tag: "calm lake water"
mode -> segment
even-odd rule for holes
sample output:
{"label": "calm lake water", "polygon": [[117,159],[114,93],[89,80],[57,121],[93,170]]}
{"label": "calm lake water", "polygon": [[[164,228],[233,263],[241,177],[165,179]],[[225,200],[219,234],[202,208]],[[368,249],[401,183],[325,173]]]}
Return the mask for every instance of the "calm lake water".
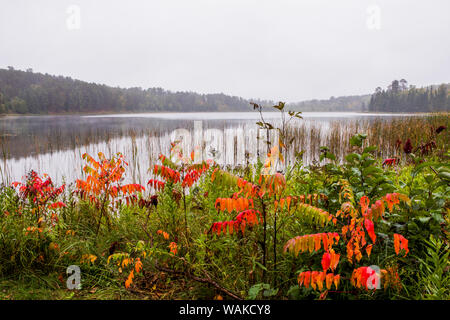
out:
{"label": "calm lake water", "polygon": [[[238,165],[253,161],[266,153],[265,132],[259,131],[256,123],[259,119],[258,112],[243,112],[239,113],[158,113],[81,116],[29,116],[0,118],[0,145],[1,151],[0,178],[3,183],[19,180],[30,170],[49,174],[58,184],[64,180],[71,182],[82,176],[82,167],[84,163],[81,157],[85,152],[96,156],[100,151],[109,156],[117,152],[123,153],[129,163],[126,180],[143,184],[151,177],[147,170],[151,165],[157,163],[159,153],[169,154],[170,142],[176,140],[182,140],[187,151],[196,150],[202,159],[212,158],[224,165]],[[304,151],[303,160],[306,164],[318,161],[320,145],[326,145],[330,141],[332,129],[338,126],[342,129],[350,128],[345,136],[341,133],[343,142],[354,131],[363,132],[365,127],[376,118],[385,121],[406,115],[398,114],[339,113],[326,113],[303,113],[304,120],[293,119],[290,123],[297,130],[293,132],[295,139],[291,146],[292,152]],[[274,123],[280,123],[280,113],[267,112],[263,114],[265,120]],[[276,135],[271,135],[269,139],[274,140]]]}

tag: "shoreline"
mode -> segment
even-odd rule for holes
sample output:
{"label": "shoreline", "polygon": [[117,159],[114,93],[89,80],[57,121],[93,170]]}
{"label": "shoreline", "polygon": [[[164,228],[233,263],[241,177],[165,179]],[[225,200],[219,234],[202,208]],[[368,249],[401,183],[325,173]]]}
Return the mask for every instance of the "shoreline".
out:
{"label": "shoreline", "polygon": [[[213,114],[224,113],[228,114],[237,113],[256,113],[252,110],[250,111],[179,111],[175,112],[171,111],[143,112],[106,112],[66,113],[33,114],[32,113],[22,114],[0,114],[0,118],[36,117],[44,117],[67,116],[106,116],[111,115],[115,116],[126,115],[142,115],[146,114],[150,115],[179,114]],[[319,114],[321,113],[344,114],[379,115],[393,115],[391,116],[400,115],[450,115],[450,111],[422,112],[380,112],[358,111],[299,111],[303,114]],[[275,111],[264,111],[264,113],[279,113]]]}

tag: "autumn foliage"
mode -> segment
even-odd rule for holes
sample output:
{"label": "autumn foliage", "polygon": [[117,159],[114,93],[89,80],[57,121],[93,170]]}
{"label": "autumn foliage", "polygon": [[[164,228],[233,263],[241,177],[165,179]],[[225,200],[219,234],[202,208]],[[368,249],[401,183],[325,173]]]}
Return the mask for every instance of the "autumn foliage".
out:
{"label": "autumn foliage", "polygon": [[128,164],[121,153],[118,153],[110,159],[106,158],[103,153],[98,153],[99,161],[87,154],[83,154],[83,159],[89,163],[84,166],[83,171],[87,176],[86,180],[78,179],[76,183],[77,190],[75,191],[81,199],[86,200],[93,204],[100,211],[98,221],[97,234],[99,231],[102,217],[106,217],[109,227],[110,221],[107,209],[112,210],[120,207],[124,200],[128,206],[131,203],[138,203],[138,198],[136,194],[144,191],[146,188],[139,184],[122,184],[122,179],[125,169]]}
{"label": "autumn foliage", "polygon": [[[353,265],[362,259],[364,254],[370,257],[373,247],[378,242],[375,230],[375,223],[384,217],[385,205],[391,212],[394,206],[399,204],[400,199],[407,202],[410,200],[405,196],[397,193],[387,194],[370,206],[370,199],[366,196],[360,197],[359,208],[355,206],[353,193],[346,183],[342,184],[342,197],[348,201],[342,203],[341,208],[332,219],[337,222],[344,223],[339,232],[314,234],[298,236],[288,241],[284,248],[284,252],[290,252],[296,256],[300,253],[311,252],[317,252],[322,249],[325,251],[322,256],[321,264],[323,271],[310,271],[299,273],[298,284],[307,288],[311,285],[314,290],[322,291],[325,287],[329,290],[333,279],[341,275],[326,274],[327,269],[333,271],[338,268],[340,253],[335,252],[333,245],[337,246],[341,241],[346,250],[347,261]],[[354,269],[350,277],[350,283],[357,288],[373,289],[378,287],[377,281],[385,280],[385,288],[389,283],[388,279],[394,276],[382,268],[381,274],[377,274],[369,267],[363,266]],[[396,255],[403,249],[405,256],[409,252],[407,239],[398,234],[394,234],[394,244]],[[322,282],[328,279],[324,288]],[[393,278],[398,279],[398,274]]]}
{"label": "autumn foliage", "polygon": [[111,200],[113,204],[120,205],[123,197],[127,204],[138,201],[135,192],[141,192],[145,190],[144,186],[137,184],[122,184],[121,182],[125,169],[128,164],[120,152],[110,159],[106,159],[103,153],[98,153],[99,161],[87,154],[83,154],[83,158],[89,163],[83,167],[83,172],[87,175],[86,180],[78,179],[76,182],[77,192],[81,198],[89,201],[99,207],[105,204],[105,200]]}
{"label": "autumn foliage", "polygon": [[210,231],[218,235],[225,234],[232,234],[235,232],[242,232],[243,235],[247,226],[253,226],[262,223],[261,218],[260,212],[252,209],[248,209],[239,213],[234,220],[216,222],[211,226]]}
{"label": "autumn foliage", "polygon": [[57,197],[65,191],[65,184],[59,187],[55,187],[50,177],[45,175],[42,179],[35,171],[31,171],[27,176],[25,182],[13,182],[12,186],[19,189],[19,196],[24,202],[32,207],[32,211],[38,220],[42,218],[46,218],[49,212],[51,212],[51,219],[55,221],[58,219],[54,211],[56,209],[66,207],[66,204],[60,201],[57,201]]}

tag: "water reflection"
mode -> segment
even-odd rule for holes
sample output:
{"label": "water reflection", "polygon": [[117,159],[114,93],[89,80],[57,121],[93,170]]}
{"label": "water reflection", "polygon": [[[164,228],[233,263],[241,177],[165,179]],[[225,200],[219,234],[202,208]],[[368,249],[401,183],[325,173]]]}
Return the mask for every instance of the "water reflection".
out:
{"label": "water reflection", "polygon": [[[194,120],[202,120],[203,132],[213,129],[222,130],[234,130],[240,135],[244,132],[248,137],[240,141],[236,136],[236,148],[219,150],[224,157],[224,163],[232,165],[237,161],[235,155],[239,147],[244,153],[252,148],[255,140],[250,139],[257,127],[255,123],[260,116],[256,113],[188,113],[105,115],[97,116],[40,116],[10,117],[0,118],[0,144],[2,155],[2,162],[0,166],[0,174],[3,182],[18,180],[31,168],[41,173],[47,173],[56,181],[61,182],[64,177],[69,181],[81,176],[82,161],[81,156],[85,151],[95,156],[100,150],[108,156],[119,151],[125,155],[129,163],[127,180],[144,184],[150,176],[146,171],[157,159],[159,153],[169,153],[171,134],[175,129],[182,128],[194,133]],[[381,118],[389,119],[400,115],[379,115],[348,113],[304,113],[304,120],[298,120],[292,133],[295,139],[292,143],[292,152],[304,150],[303,160],[307,163],[317,161],[320,145],[327,145],[331,138],[331,129],[335,128],[338,123],[341,129],[353,127],[351,131],[364,129],[374,118]],[[265,119],[275,123],[279,121],[279,113],[264,113]],[[349,131],[341,130],[339,140],[345,141],[348,137]],[[204,157],[212,157],[211,150],[204,150]],[[254,161],[256,154],[252,154],[250,161]],[[345,152],[344,147],[336,151]]]}

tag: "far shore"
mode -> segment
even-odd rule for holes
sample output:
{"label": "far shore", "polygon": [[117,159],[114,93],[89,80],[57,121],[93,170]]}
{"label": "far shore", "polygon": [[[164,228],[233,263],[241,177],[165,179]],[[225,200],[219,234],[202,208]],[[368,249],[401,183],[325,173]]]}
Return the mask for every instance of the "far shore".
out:
{"label": "far shore", "polygon": [[[21,114],[14,113],[8,114],[0,114],[0,118],[17,117],[26,117],[49,116],[93,116],[112,115],[155,114],[175,114],[186,113],[190,114],[207,113],[256,113],[252,110],[247,111],[158,111],[126,112],[103,111],[99,112],[70,112],[58,113],[36,114],[31,113]],[[450,112],[445,111],[431,112],[381,112],[359,111],[312,111],[300,111],[303,113],[324,113],[361,114],[388,115],[419,115],[434,114],[445,115],[450,114]],[[272,111],[267,111],[267,113],[277,113]]]}

